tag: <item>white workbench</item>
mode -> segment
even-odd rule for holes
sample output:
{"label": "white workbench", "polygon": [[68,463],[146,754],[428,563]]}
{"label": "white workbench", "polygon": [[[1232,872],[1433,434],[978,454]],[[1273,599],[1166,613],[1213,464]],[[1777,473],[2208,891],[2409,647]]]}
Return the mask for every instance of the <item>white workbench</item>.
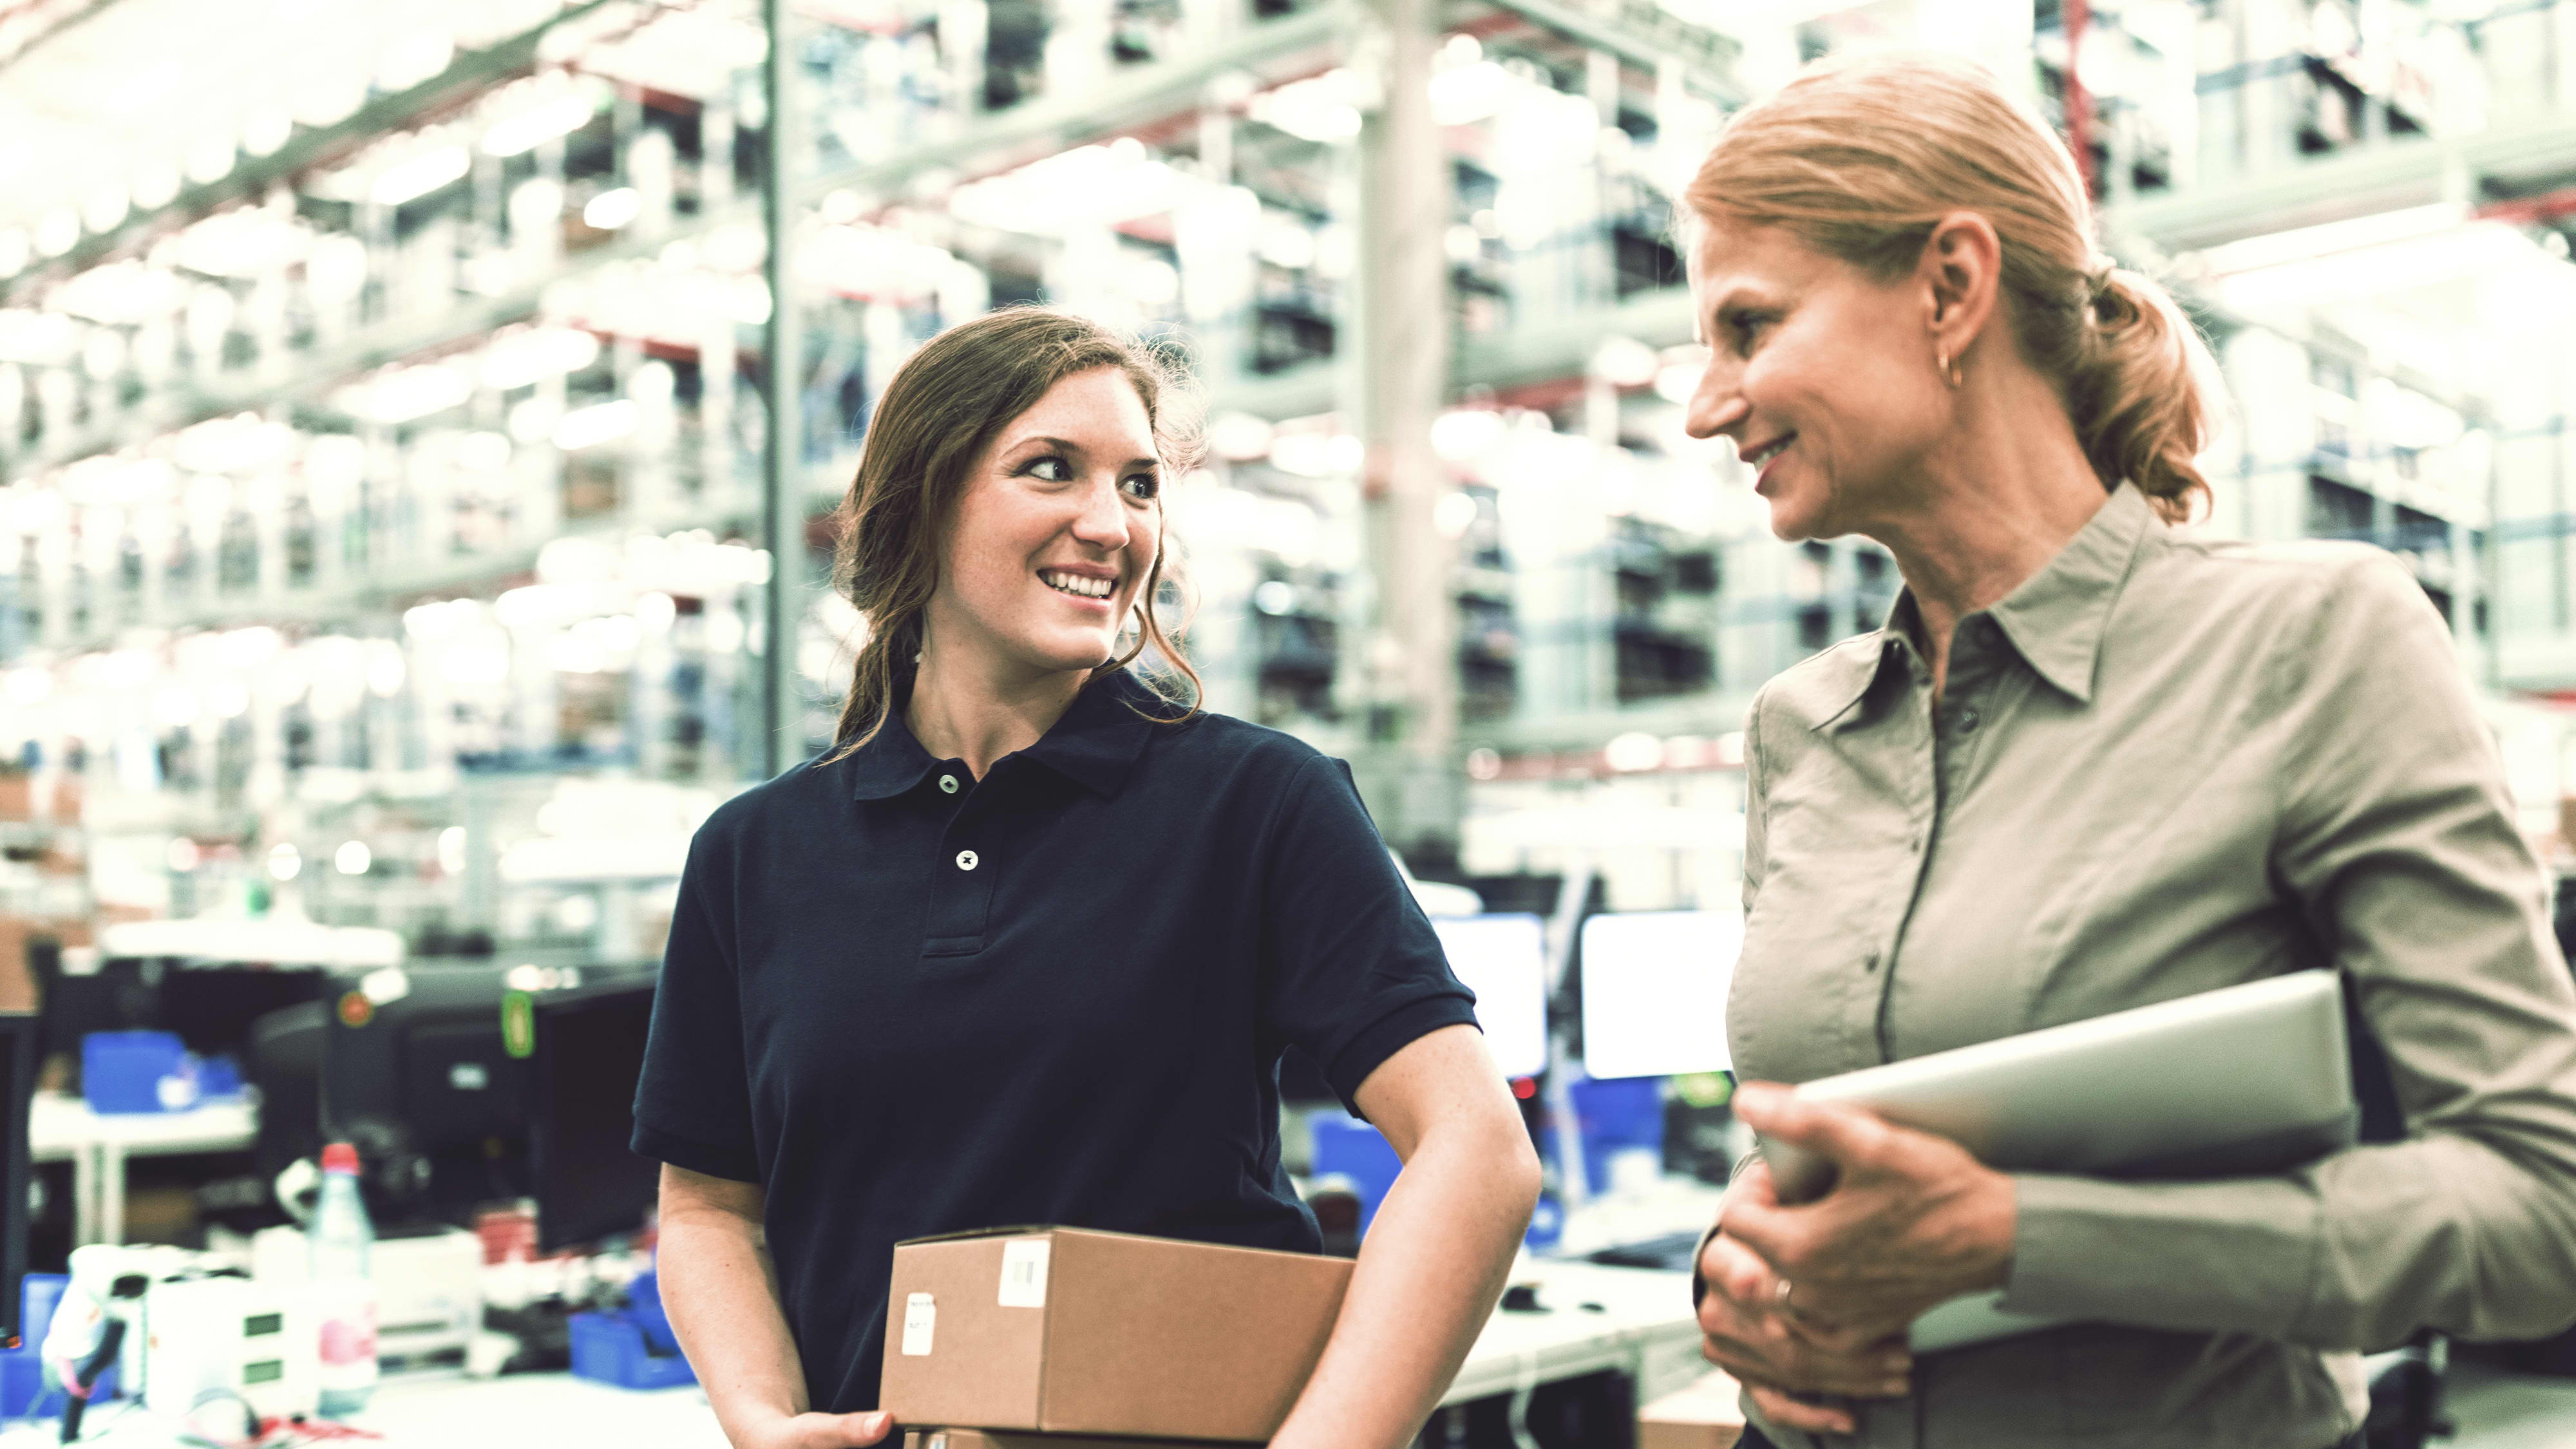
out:
{"label": "white workbench", "polygon": [[1707,1373],[1687,1274],[1556,1261],[1538,1267],[1540,1312],[1498,1311],[1488,1323],[1441,1403],[1446,1406],[1608,1370],[1627,1372],[1636,1382],[1640,1403],[1687,1385]]}
{"label": "white workbench", "polygon": [[[356,1425],[383,1435],[388,1449],[557,1449],[570,1444],[610,1444],[622,1449],[723,1449],[724,1439],[702,1391],[693,1386],[654,1391],[627,1391],[551,1373],[473,1380],[452,1369],[389,1375]],[[1637,1376],[1640,1403],[1704,1374],[1685,1275],[1554,1262],[1540,1266],[1542,1313],[1498,1313],[1481,1336],[1443,1404],[1461,1403],[1607,1369]],[[109,1449],[168,1449],[177,1442],[169,1426],[142,1412],[106,1407],[94,1413],[82,1443]],[[54,1441],[48,1426],[21,1423],[0,1434],[0,1449],[28,1449]]]}
{"label": "white workbench", "polygon": [[246,1096],[212,1100],[182,1113],[95,1113],[78,1094],[39,1093],[30,1103],[29,1142],[33,1161],[69,1161],[73,1164],[74,1246],[123,1242],[126,1164],[131,1157],[242,1151],[256,1143],[258,1112]]}

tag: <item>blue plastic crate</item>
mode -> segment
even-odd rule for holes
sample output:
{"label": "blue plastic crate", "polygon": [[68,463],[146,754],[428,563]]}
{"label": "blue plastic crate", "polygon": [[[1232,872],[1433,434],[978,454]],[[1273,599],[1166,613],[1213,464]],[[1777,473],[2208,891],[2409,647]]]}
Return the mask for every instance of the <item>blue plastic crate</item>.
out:
{"label": "blue plastic crate", "polygon": [[1360,1232],[1364,1235],[1401,1169],[1401,1161],[1385,1138],[1370,1124],[1333,1109],[1320,1109],[1309,1116],[1313,1145],[1311,1172],[1313,1176],[1339,1175],[1349,1179],[1361,1203]]}
{"label": "blue plastic crate", "polygon": [[201,1094],[195,1063],[175,1034],[153,1031],[95,1032],[83,1036],[83,1095],[93,1111],[101,1113],[159,1113],[195,1107]]}
{"label": "blue plastic crate", "polygon": [[659,1296],[657,1271],[646,1271],[628,1285],[625,1314],[643,1333],[648,1350],[657,1355],[678,1355],[681,1351]]}
{"label": "blue plastic crate", "polygon": [[643,1328],[622,1312],[574,1314],[570,1320],[572,1372],[577,1377],[631,1389],[658,1389],[696,1383],[696,1375],[684,1356],[651,1354]]}
{"label": "blue plastic crate", "polygon": [[[56,1418],[62,1412],[67,1398],[59,1388],[46,1391],[40,1350],[56,1308],[69,1283],[65,1274],[29,1274],[22,1276],[21,1348],[0,1351],[0,1418]],[[119,1370],[112,1364],[102,1375],[93,1398],[100,1401],[117,1396]]]}
{"label": "blue plastic crate", "polygon": [[1611,1188],[1611,1159],[1614,1153],[1631,1150],[1651,1151],[1660,1163],[1664,1141],[1663,1077],[1611,1078],[1571,1082],[1569,1090],[1579,1122],[1586,1180],[1592,1193],[1606,1193]]}

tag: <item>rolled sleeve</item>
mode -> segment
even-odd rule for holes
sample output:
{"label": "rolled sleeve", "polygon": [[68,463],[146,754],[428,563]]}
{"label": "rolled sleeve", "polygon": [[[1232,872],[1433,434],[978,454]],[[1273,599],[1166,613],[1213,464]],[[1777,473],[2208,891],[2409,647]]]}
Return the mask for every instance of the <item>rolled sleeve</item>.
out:
{"label": "rolled sleeve", "polygon": [[1265,867],[1261,1011],[1266,1050],[1291,1042],[1311,1053],[1334,1091],[1355,1114],[1359,1086],[1388,1058],[1426,1033],[1456,1024],[1474,1024],[1473,995],[1450,971],[1436,934],[1396,868],[1340,761],[1320,756],[1308,759],[1290,776],[1269,833]]}
{"label": "rolled sleeve", "polygon": [[722,882],[714,860],[722,853],[703,830],[692,846],[675,907],[664,963],[658,980],[644,1063],[635,1100],[632,1151],[701,1174],[752,1183],[762,1179],[751,1114],[738,981],[726,927],[729,917],[710,902]]}
{"label": "rolled sleeve", "polygon": [[2354,1148],[2279,1177],[2201,1183],[2129,1184],[2032,1175],[2017,1180],[2020,1221],[2006,1307],[2164,1328],[2255,1331],[2325,1349],[2383,1349],[2425,1325],[2469,1337],[2543,1336],[2576,1321],[2576,991],[2547,923],[2541,874],[2516,828],[2499,761],[2459,676],[2450,636],[2417,587],[2393,561],[2374,557],[2334,576],[2303,648],[2285,650],[2281,826],[2271,854],[2277,877],[2349,981],[2386,1054],[2411,1135],[2403,1142]]}

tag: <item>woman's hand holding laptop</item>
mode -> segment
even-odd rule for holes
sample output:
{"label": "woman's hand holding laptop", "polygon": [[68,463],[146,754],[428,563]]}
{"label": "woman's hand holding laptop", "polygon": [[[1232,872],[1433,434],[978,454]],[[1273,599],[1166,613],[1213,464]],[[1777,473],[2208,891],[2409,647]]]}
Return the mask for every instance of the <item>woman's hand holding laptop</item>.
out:
{"label": "woman's hand holding laptop", "polygon": [[1797,1396],[1900,1397],[1909,1391],[1906,1330],[1921,1313],[1956,1296],[2001,1287],[2009,1275],[2017,1210],[2011,1176],[1984,1167],[1954,1142],[1890,1124],[1863,1108],[1797,1098],[1782,1087],[1748,1083],[1735,1096],[1735,1112],[1757,1132],[1831,1159],[1838,1171],[1835,1188],[1811,1203],[1790,1207],[1779,1200],[1768,1166],[1757,1159],[1738,1174],[1699,1265],[1710,1290],[1699,1305],[1705,1355],[1749,1386],[1764,1412],[1782,1424],[1820,1433],[1852,1433],[1847,1413]]}

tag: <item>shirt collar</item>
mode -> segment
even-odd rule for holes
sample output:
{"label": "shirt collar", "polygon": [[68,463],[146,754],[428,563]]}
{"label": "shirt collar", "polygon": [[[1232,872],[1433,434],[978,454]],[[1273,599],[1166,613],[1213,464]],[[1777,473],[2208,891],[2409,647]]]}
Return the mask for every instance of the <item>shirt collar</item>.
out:
{"label": "shirt collar", "polygon": [[2079,702],[2090,703],[2098,658],[2111,612],[2155,512],[2136,487],[2123,482],[2082,530],[2040,571],[1987,611],[2031,668],[2056,689]]}
{"label": "shirt collar", "polygon": [[[1059,720],[1035,744],[1017,753],[1103,796],[1115,795],[1132,772],[1154,725],[1146,714],[1162,715],[1173,708],[1124,669],[1086,686]],[[940,765],[917,740],[904,718],[904,699],[899,698],[879,732],[851,756],[854,797],[861,800],[887,800],[910,791]]]}
{"label": "shirt collar", "polygon": [[[2099,651],[2113,605],[2155,512],[2136,487],[2124,482],[2070,542],[2040,571],[1986,611],[2025,661],[2050,685],[2079,702],[2090,703]],[[1910,669],[1918,620],[1910,589],[1901,591],[1879,630],[1836,647],[1824,657],[1835,708],[1815,725],[1822,730],[1852,713],[1887,671]]]}

